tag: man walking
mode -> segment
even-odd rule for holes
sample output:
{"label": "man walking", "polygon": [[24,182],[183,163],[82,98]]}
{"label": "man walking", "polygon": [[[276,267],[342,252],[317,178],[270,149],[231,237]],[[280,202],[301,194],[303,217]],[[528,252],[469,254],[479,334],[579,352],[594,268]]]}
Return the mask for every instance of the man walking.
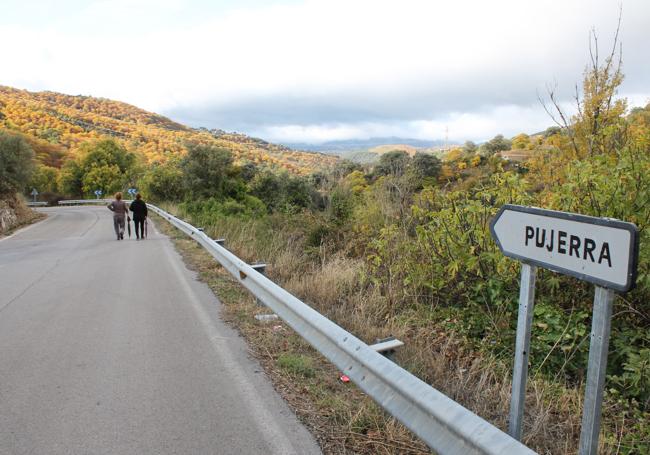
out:
{"label": "man walking", "polygon": [[124,236],[125,220],[128,216],[128,209],[126,203],[122,199],[122,193],[118,191],[115,195],[115,200],[108,205],[108,209],[113,212],[113,222],[116,235],[118,240],[123,240]]}

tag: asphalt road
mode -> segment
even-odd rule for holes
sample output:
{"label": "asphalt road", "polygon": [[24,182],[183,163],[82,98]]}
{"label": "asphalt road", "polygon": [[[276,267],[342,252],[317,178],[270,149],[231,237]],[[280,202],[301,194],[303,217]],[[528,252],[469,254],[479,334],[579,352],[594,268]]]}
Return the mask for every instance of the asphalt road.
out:
{"label": "asphalt road", "polygon": [[0,454],[304,454],[321,453],[315,441],[273,389],[258,364],[248,356],[246,345],[237,333],[222,323],[218,317],[219,303],[209,289],[187,270],[168,239],[149,224],[149,239],[116,241],[110,211],[103,207],[43,208],[49,218],[0,241]]}

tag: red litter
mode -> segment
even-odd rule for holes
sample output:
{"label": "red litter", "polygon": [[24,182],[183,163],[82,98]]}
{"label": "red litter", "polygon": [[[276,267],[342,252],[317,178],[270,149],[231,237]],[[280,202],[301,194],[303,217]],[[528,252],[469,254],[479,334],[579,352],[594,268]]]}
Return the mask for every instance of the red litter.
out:
{"label": "red litter", "polygon": [[350,382],[350,378],[344,374],[340,376],[340,380],[345,383]]}

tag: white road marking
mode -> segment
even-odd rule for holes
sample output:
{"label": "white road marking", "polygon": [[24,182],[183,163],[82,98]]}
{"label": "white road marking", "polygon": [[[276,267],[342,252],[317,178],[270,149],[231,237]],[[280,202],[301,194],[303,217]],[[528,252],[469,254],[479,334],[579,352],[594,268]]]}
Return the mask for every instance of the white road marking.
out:
{"label": "white road marking", "polygon": [[258,395],[257,390],[253,384],[249,381],[248,377],[236,361],[226,343],[217,343],[224,338],[220,335],[210,317],[189,284],[178,264],[178,257],[174,257],[170,251],[171,247],[168,243],[164,242],[164,249],[170,263],[179,278],[179,283],[189,298],[193,308],[215,352],[220,358],[225,371],[231,375],[236,386],[240,389],[242,397],[246,397],[245,403],[257,425],[259,431],[266,435],[274,454],[297,454],[295,449],[266,407],[261,404],[262,400]]}

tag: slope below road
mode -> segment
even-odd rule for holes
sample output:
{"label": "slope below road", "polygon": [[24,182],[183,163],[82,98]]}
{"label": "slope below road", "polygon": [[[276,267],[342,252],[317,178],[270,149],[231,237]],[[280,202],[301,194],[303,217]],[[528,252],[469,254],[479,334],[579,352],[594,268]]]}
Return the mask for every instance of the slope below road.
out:
{"label": "slope below road", "polygon": [[0,242],[0,453],[96,454],[275,453],[320,453],[315,441],[272,388],[237,333],[222,323],[218,317],[219,303],[209,289],[198,281],[184,266],[168,240],[151,226],[147,241],[115,241],[110,212],[103,207],[46,208],[49,219]]}

